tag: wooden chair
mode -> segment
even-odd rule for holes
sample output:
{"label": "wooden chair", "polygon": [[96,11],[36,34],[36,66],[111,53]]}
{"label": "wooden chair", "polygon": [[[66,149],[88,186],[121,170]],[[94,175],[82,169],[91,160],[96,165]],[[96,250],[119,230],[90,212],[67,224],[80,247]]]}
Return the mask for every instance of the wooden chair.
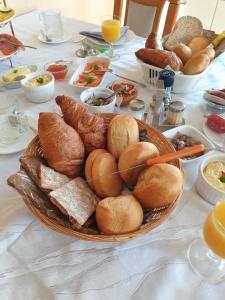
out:
{"label": "wooden chair", "polygon": [[[124,24],[129,25],[131,29],[139,36],[145,37],[152,31],[158,33],[159,26],[162,14],[165,4],[167,0],[126,0],[125,15]],[[168,34],[171,30],[176,21],[179,9],[180,4],[180,0],[169,0],[169,3],[163,34],[164,35]],[[122,15],[123,4],[124,0],[114,0],[114,10],[113,14],[121,17]]]}

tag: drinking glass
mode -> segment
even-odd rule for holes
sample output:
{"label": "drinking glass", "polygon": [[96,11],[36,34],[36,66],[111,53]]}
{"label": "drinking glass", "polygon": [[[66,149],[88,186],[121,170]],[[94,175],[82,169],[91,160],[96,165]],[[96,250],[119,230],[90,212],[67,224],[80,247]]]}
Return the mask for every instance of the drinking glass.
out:
{"label": "drinking glass", "polygon": [[110,59],[113,59],[118,58],[118,55],[114,56],[113,45],[116,41],[117,42],[120,37],[121,31],[121,25],[120,18],[115,16],[113,18],[110,16],[106,16],[102,18],[102,22],[101,27],[102,35],[104,39],[109,45],[109,50],[106,54],[108,55]]}
{"label": "drinking glass", "polygon": [[203,232],[204,240],[200,239],[197,239],[192,242],[188,250],[187,255],[190,264],[194,271],[202,277],[212,283],[217,283],[223,280],[223,278],[225,275],[225,201],[217,203],[213,210],[208,216],[204,224]]}
{"label": "drinking glass", "polygon": [[42,35],[48,43],[55,40],[60,39],[63,37],[63,27],[61,15],[61,12],[57,10],[46,10],[39,13],[40,26],[40,30]]}
{"label": "drinking glass", "polygon": [[29,129],[28,121],[26,116],[21,112],[17,111],[18,107],[17,102],[13,98],[6,95],[1,95],[0,108],[0,144],[4,145],[9,144],[11,144],[18,141],[22,135],[26,133]]}

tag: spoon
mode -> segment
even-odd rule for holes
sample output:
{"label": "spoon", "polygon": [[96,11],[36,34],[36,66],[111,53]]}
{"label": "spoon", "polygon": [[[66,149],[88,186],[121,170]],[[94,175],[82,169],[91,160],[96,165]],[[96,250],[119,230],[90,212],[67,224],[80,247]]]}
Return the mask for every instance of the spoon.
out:
{"label": "spoon", "polygon": [[105,98],[101,98],[104,100],[106,100],[121,92],[125,89],[124,87],[119,89],[118,89],[113,93]]}

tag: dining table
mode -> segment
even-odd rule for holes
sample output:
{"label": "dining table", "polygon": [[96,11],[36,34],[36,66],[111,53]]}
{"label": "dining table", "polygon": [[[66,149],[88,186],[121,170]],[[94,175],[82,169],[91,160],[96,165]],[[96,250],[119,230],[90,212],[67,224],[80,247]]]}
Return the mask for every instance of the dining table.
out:
{"label": "dining table", "polygon": [[[34,299],[49,300],[116,300],[152,300],[188,300],[192,299],[211,300],[225,300],[225,276],[223,281],[217,284],[211,284],[193,272],[187,258],[187,249],[193,240],[202,236],[203,223],[209,212],[213,209],[213,205],[204,200],[196,191],[195,183],[198,175],[199,164],[192,164],[183,166],[185,182],[182,195],[173,211],[162,224],[144,235],[125,242],[102,242],[88,241],[70,237],[52,230],[35,218],[25,205],[21,196],[13,189],[7,185],[7,178],[18,171],[20,167],[19,158],[22,152],[0,155],[0,300],[30,300]],[[46,63],[50,63],[60,59],[73,61],[65,80],[55,82],[55,95],[67,95],[79,101],[80,93],[72,86],[68,84],[70,78],[83,59],[76,57],[75,51],[82,46],[76,40],[77,34],[81,31],[87,31],[99,26],[86,22],[64,17],[63,22],[65,30],[71,34],[71,39],[63,43],[55,44],[44,43],[38,40],[39,28],[38,10],[13,18],[13,26],[17,38],[27,45],[36,46],[37,50],[27,48],[13,56],[12,61],[14,67],[25,65],[36,65],[42,71]],[[225,55],[221,54],[211,63],[204,75],[198,83],[198,88],[187,93],[172,94],[173,99],[182,101],[186,104],[185,115],[185,122],[202,131],[202,127],[205,120],[205,108],[203,96],[204,90],[211,88],[224,88],[225,68]],[[118,74],[143,83],[141,65],[137,62],[134,52],[138,49],[144,47],[145,39],[137,36],[131,41],[115,48],[115,52],[119,55],[119,59],[111,62],[111,68]],[[16,99],[19,105],[19,110],[37,119],[40,112],[57,110],[54,98],[47,102],[39,104],[28,102],[22,89],[10,89],[0,88],[0,97],[6,94]],[[138,98],[149,104],[152,98],[153,88],[148,83],[146,88],[139,86],[138,91]],[[0,75],[10,70],[10,64],[8,60],[0,62]],[[127,108],[120,108],[119,113],[131,113],[137,118],[142,118],[142,115]],[[118,79],[115,75],[108,73],[106,79],[106,85]],[[1,31],[9,33],[9,29],[6,25]]]}

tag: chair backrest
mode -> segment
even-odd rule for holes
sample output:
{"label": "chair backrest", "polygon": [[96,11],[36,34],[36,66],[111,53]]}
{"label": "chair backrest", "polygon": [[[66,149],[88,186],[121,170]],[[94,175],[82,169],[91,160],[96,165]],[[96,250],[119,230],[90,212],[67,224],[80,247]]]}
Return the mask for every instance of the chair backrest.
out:
{"label": "chair backrest", "polygon": [[[124,24],[129,25],[131,30],[133,30],[136,34],[140,36],[145,37],[152,31],[158,33],[161,18],[165,4],[167,0],[114,0],[114,10],[113,14],[122,17],[123,2],[126,1]],[[169,0],[169,3],[163,32],[163,36],[169,33],[172,29],[176,21],[179,9],[180,4],[180,0]]]}

